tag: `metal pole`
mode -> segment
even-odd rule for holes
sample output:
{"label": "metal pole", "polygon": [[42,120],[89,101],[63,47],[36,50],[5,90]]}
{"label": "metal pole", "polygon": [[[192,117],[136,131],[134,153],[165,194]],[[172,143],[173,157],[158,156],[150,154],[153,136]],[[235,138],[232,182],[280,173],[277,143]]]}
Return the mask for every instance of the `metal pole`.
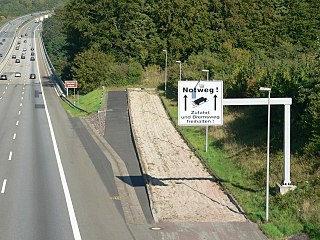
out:
{"label": "metal pole", "polygon": [[[208,150],[208,132],[209,128],[208,130],[209,126],[206,126],[206,153]],[[209,70],[202,70],[202,72],[206,72],[207,74],[207,81],[209,81]]]}
{"label": "metal pole", "polygon": [[270,100],[271,88],[268,92],[268,122],[267,139],[267,171],[266,188],[266,222],[268,222],[269,218],[269,181],[270,163]]}
{"label": "metal pole", "polygon": [[165,94],[166,96],[167,82],[167,50],[163,50],[165,53]]}
{"label": "metal pole", "polygon": [[182,79],[182,64],[180,60],[175,61],[178,63],[179,63],[179,81],[183,80]]}
{"label": "metal pole", "polygon": [[269,218],[269,181],[270,163],[270,102],[271,88],[264,87],[260,87],[259,91],[268,91],[268,114],[267,133],[267,167],[266,186],[266,222],[268,222]]}

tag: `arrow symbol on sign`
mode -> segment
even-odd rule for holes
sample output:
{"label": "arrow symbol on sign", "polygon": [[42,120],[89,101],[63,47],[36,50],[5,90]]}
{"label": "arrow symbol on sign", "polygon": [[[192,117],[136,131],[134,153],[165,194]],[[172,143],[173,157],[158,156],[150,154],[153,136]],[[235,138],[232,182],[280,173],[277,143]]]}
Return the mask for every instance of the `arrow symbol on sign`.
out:
{"label": "arrow symbol on sign", "polygon": [[216,112],[216,108],[217,102],[216,104],[217,100],[217,95],[214,95],[214,109]]}
{"label": "arrow symbol on sign", "polygon": [[187,95],[184,96],[185,102],[184,100],[185,105],[184,110],[187,111]]}

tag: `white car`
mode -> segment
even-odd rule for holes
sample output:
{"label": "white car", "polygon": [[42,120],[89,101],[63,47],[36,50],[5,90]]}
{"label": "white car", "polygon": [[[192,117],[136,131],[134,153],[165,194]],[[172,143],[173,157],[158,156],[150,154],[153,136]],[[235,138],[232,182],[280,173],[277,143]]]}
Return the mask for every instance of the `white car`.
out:
{"label": "white car", "polygon": [[20,72],[16,72],[15,75],[15,77],[21,77],[21,73]]}

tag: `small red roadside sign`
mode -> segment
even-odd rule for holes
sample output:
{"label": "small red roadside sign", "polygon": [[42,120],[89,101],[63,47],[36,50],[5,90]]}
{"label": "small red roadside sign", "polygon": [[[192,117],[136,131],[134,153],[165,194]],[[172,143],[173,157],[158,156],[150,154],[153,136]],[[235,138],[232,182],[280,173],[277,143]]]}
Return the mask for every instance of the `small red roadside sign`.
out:
{"label": "small red roadside sign", "polygon": [[77,81],[75,81],[71,80],[73,81],[65,81],[65,87],[68,88],[77,88]]}

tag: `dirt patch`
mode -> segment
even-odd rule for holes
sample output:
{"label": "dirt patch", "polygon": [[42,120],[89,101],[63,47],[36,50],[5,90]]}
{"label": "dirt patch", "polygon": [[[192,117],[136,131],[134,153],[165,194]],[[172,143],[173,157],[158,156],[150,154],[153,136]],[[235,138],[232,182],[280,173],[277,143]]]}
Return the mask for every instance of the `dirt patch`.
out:
{"label": "dirt patch", "polygon": [[246,219],[223,191],[204,167],[201,162],[188,147],[171,123],[163,107],[159,96],[154,91],[129,91],[128,95],[132,127],[144,172],[148,176],[149,182],[149,192],[152,203],[153,212],[160,221],[186,222],[190,221],[209,222],[246,221]]}

